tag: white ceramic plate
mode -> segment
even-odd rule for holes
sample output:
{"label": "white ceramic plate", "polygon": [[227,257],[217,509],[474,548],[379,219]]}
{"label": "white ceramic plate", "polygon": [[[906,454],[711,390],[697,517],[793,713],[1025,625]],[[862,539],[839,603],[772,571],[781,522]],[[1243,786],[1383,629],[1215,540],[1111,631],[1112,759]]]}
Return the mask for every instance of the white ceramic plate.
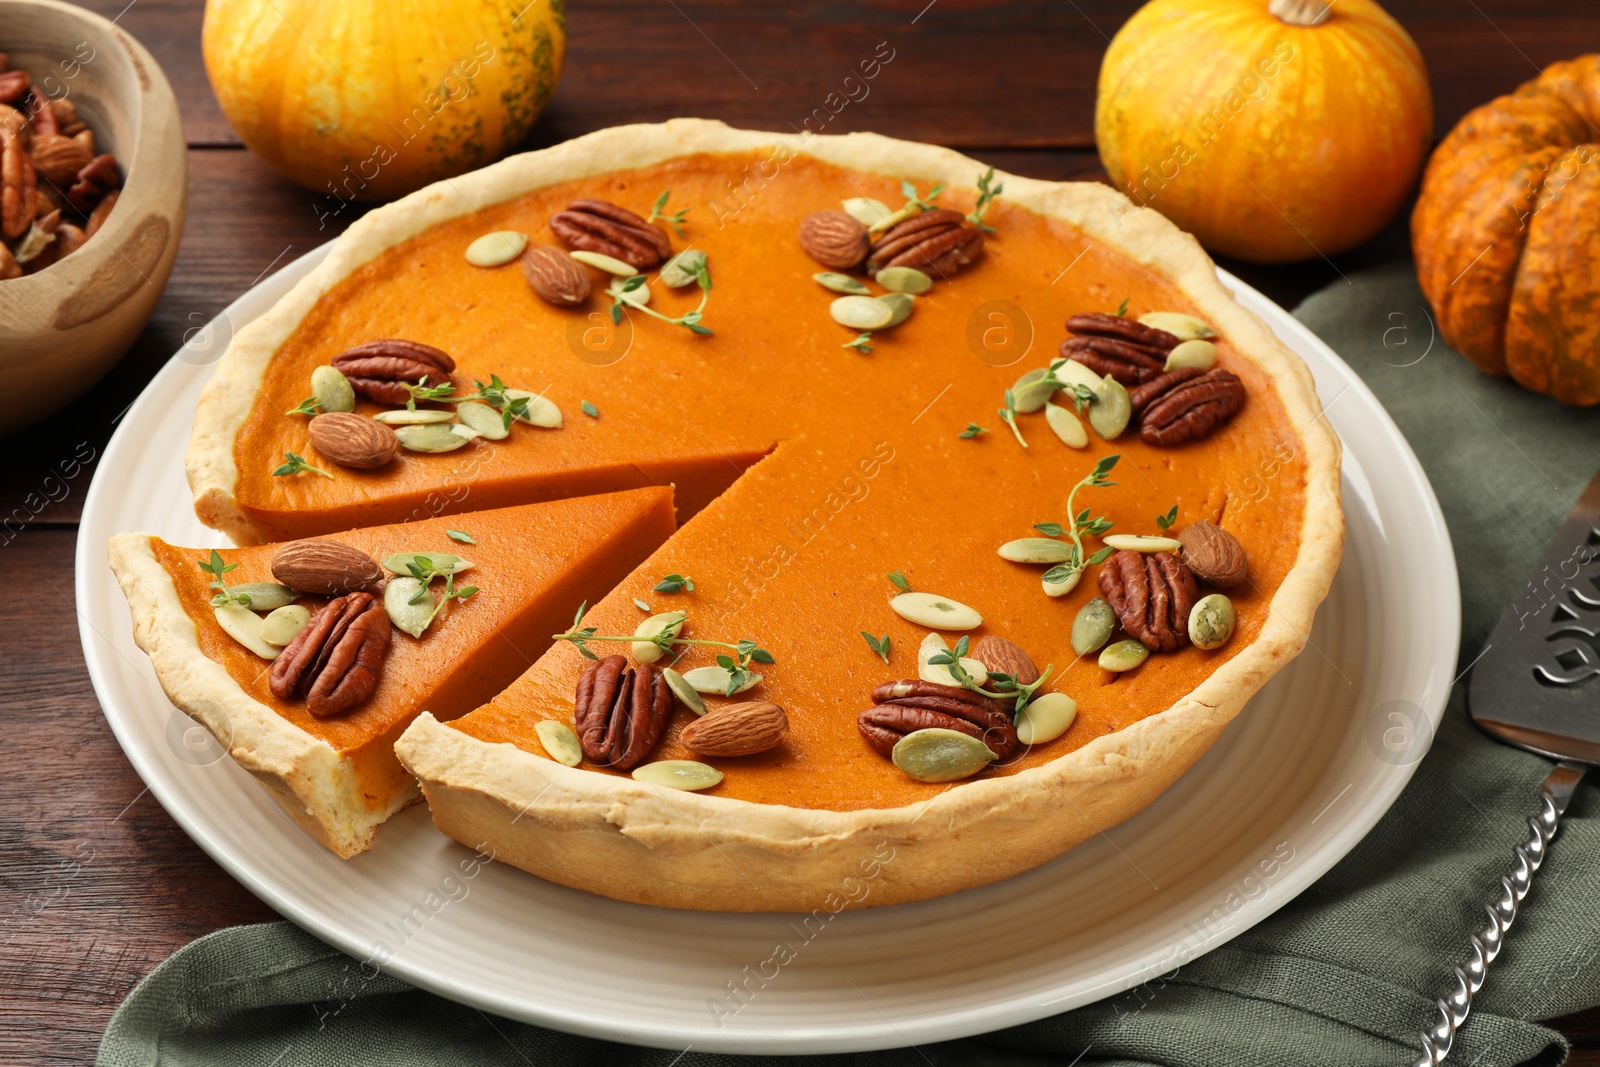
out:
{"label": "white ceramic plate", "polygon": [[[931,902],[807,917],[676,912],[619,903],[549,884],[501,864],[472,865],[473,852],[437,833],[420,805],[389,822],[372,853],[342,863],[308,839],[202,729],[169,704],[132,640],[127,608],[106,564],[105,544],[114,532],[141,529],[196,547],[220,542],[194,518],[181,464],[197,394],[233,330],[266,310],[319,260],[325,249],[307,254],[246,294],[181,350],[127,413],[100,463],[83,515],[76,563],[81,635],[93,684],[115,735],[159,802],[212,857],[275,909],[321,938],[412,983],[488,1011],[572,1032],[661,1047],[777,1053],[835,1052],[933,1042],[1034,1020],[1117,993],[1180,966],[1269,916],[1347,853],[1392,804],[1430,740],[1450,688],[1459,632],[1459,600],[1453,554],[1436,500],[1410,449],[1370,392],[1330,350],[1280,308],[1232,278],[1223,279],[1311,365],[1330,420],[1345,441],[1344,488],[1349,531],[1343,563],[1305,652],[1266,687],[1203,760],[1145,812],[1031,873]],[[1273,492],[1270,468],[1247,493]]]}

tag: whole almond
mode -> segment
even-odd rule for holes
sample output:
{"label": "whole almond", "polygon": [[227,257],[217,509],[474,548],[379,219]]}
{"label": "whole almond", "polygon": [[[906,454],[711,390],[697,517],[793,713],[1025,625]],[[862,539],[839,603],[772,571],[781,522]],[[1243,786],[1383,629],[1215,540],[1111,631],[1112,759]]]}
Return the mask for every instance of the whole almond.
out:
{"label": "whole almond", "polygon": [[798,233],[799,243],[810,256],[822,265],[838,270],[848,270],[858,266],[866,256],[870,243],[867,229],[859,221],[842,211],[830,210],[811,214],[802,220]]}
{"label": "whole almond", "polygon": [[70,184],[75,181],[78,173],[94,157],[83,144],[72,138],[53,133],[36,137],[33,142],[32,157],[36,171],[40,177],[56,185]]}
{"label": "whole almond", "polygon": [[1197,578],[1219,588],[1230,588],[1244,583],[1248,577],[1248,562],[1244,548],[1235,536],[1209,521],[1201,521],[1187,526],[1179,535],[1182,560]]}
{"label": "whole almond", "polygon": [[716,708],[686,726],[680,736],[683,744],[701,755],[728,757],[751,755],[769,750],[781,742],[787,735],[789,728],[787,718],[782,708],[769,702],[751,701]]}
{"label": "whole almond", "polygon": [[325,457],[338,465],[351,468],[368,469],[382,466],[392,459],[399,446],[398,438],[390,427],[366,416],[347,412],[329,412],[314,417],[308,427],[308,435],[313,446]]}
{"label": "whole almond", "polygon": [[526,280],[535,293],[547,302],[559,306],[572,306],[583,303],[590,295],[591,283],[587,271],[565,251],[551,246],[540,246],[528,250],[523,257],[523,269]]}
{"label": "whole almond", "polygon": [[1029,656],[1021,647],[1006,639],[993,635],[988,635],[979,639],[971,649],[970,656],[980,662],[991,671],[1013,675],[1020,685],[1030,685],[1039,678],[1040,672]]}
{"label": "whole almond", "polygon": [[368,589],[382,579],[383,572],[377,562],[360,550],[338,542],[320,539],[305,539],[284,544],[274,556],[271,567],[274,577],[282,584],[302,593],[335,596]]}

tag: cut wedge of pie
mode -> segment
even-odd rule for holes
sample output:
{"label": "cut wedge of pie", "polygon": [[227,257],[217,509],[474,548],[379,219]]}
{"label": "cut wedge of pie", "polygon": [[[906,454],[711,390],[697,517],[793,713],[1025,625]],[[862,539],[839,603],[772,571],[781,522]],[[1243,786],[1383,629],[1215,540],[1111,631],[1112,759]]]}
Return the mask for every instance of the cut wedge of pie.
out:
{"label": "cut wedge of pie", "polygon": [[[236,761],[256,776],[303,829],[343,858],[368,850],[382,821],[418,798],[416,783],[395,758],[393,742],[421,711],[445,721],[474,708],[501,690],[547,647],[554,629],[570,617],[572,603],[603,594],[674,530],[670,489],[645,489],[348,531],[318,540],[354,550],[334,560],[363,559],[379,583],[347,582],[350,588],[371,588],[383,600],[382,561],[410,552],[435,561],[469,559],[473,565],[455,580],[462,589],[469,580],[478,590],[467,599],[452,598],[418,638],[400,631],[381,618],[387,652],[375,672],[376,686],[353,707],[318,716],[304,696],[275,694],[270,674],[277,661],[264,658],[225,629],[217,613],[231,611],[249,626],[282,600],[321,613],[330,597],[286,591],[277,576],[317,578],[275,566],[283,545],[217,550],[226,573],[208,572],[210,550],[176,547],[148,534],[120,534],[110,544],[110,561],[131,607],[136,642],[148,654],[161,685],[172,702],[206,726]],[[255,590],[254,604],[213,607],[213,597]],[[428,604],[441,600],[444,580],[431,582]],[[257,641],[255,646],[271,656],[275,646]],[[464,543],[446,532],[453,529],[474,543]]]}
{"label": "cut wedge of pie", "polygon": [[[271,312],[238,334],[203,396],[187,461],[199,516],[243,542],[315,535],[437,507],[452,511],[673,483],[682,527],[637,568],[596,556],[586,585],[610,590],[584,611],[576,594],[546,634],[564,637],[502,692],[458,720],[421,714],[396,745],[444,831],[547,879],[625,900],[709,910],[799,910],[916,900],[992,881],[1039,864],[1143,808],[1201,756],[1254,692],[1301,649],[1340,558],[1339,453],[1303,364],[1228,295],[1201,247],[1158,215],[1099,185],[1048,183],[999,174],[948,150],[867,135],[795,138],[688,120],[608,130],[434,186],[362,218]],[[414,444],[369,470],[329,466],[303,402],[332,367],[358,386],[355,415],[454,410],[461,427],[406,432]],[[1076,700],[1066,731],[1011,724],[1018,708],[1047,690]],[[1075,653],[1074,623],[1101,592],[1122,633]],[[485,255],[478,239],[499,231],[530,236],[523,259]],[[630,643],[641,620],[681,609],[683,626]],[[1207,564],[1176,539],[1205,535],[1227,551]],[[286,452],[335,474],[276,474]],[[1017,654],[1052,672],[1034,692]]]}

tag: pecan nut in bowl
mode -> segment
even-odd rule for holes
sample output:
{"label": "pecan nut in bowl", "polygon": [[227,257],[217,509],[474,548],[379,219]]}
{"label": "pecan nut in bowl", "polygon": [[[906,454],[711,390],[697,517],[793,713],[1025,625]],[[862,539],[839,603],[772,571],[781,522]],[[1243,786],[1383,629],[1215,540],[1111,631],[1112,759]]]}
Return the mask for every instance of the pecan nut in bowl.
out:
{"label": "pecan nut in bowl", "polygon": [[334,356],[332,366],[344,374],[355,391],[371,400],[392,405],[405,404],[412,398],[407,386],[417,384],[425,378],[435,385],[447,380],[456,367],[453,358],[437,348],[407,339],[383,339],[365,343]]}
{"label": "pecan nut in bowl", "polygon": [[1201,373],[1190,369],[1171,372],[1143,386],[1136,401],[1130,393],[1130,401],[1137,414],[1140,439],[1151,445],[1170,447],[1206,437],[1237,414],[1245,402],[1246,390],[1241,380],[1230,371],[1215,368]]}
{"label": "pecan nut in bowl", "polygon": [[1156,379],[1164,372],[1166,356],[1180,341],[1176,335],[1120,316],[1101,313],[1080,313],[1067,318],[1066,327],[1074,335],[1061,344],[1060,355],[1084,364],[1097,374],[1108,375],[1126,387],[1138,386]]}
{"label": "pecan nut in bowl", "polygon": [[586,758],[599,765],[624,772],[644,762],[659,739],[669,717],[673,699],[664,674],[651,663],[628,669],[624,656],[612,655],[589,664],[579,678],[575,699],[575,717],[580,744]]}
{"label": "pecan nut in bowl", "polygon": [[599,253],[622,261],[641,271],[656,267],[672,255],[672,247],[666,233],[630,210],[604,200],[584,199],[571,202],[567,208],[551,217],[550,226],[557,238],[570,249]]}
{"label": "pecan nut in bowl", "polygon": [[375,596],[361,591],[333,599],[319,611],[274,661],[269,673],[269,689],[282,701],[303,697],[310,712],[320,719],[348,711],[368,698],[377,685],[392,641],[388,614]]}
{"label": "pecan nut in bowl", "polygon": [[866,260],[866,271],[872,274],[889,267],[912,267],[934,276],[947,276],[976,261],[983,253],[983,234],[958,212],[946,209],[934,209],[923,212],[888,229],[872,244]]}
{"label": "pecan nut in bowl", "polygon": [[896,743],[907,734],[921,729],[941,728],[959,731],[984,742],[1000,760],[1008,759],[1021,748],[1011,716],[1001,703],[966,689],[911,679],[884,683],[873,690],[872,699],[876,706],[861,712],[858,718],[858,728],[868,745],[885,757],[890,756]]}
{"label": "pecan nut in bowl", "polygon": [[1171,652],[1188,643],[1188,617],[1199,595],[1198,586],[1193,576],[1175,554],[1167,552],[1143,553],[1124,549],[1112,554],[1101,569],[1098,580],[1101,593],[1112,608],[1122,628],[1152,651]]}

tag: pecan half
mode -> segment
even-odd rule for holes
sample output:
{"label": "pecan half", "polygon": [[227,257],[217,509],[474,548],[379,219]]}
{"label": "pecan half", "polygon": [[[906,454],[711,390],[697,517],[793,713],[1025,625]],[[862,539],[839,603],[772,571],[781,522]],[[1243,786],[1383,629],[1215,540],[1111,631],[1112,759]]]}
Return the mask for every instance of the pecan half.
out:
{"label": "pecan half", "polygon": [[1168,652],[1178,649],[1188,642],[1188,617],[1199,594],[1194,577],[1173,552],[1143,553],[1121,549],[1112,555],[1101,568],[1098,581],[1101,592],[1114,611],[1122,628],[1153,651]]}
{"label": "pecan half", "polygon": [[60,124],[49,100],[41,94],[36,86],[30,88],[23,102],[24,108],[30,119],[34,134],[38,137],[55,136],[60,134]]}
{"label": "pecan half", "polygon": [[94,156],[78,173],[76,182],[67,190],[67,199],[73,207],[86,216],[106,193],[120,186],[121,176],[115,159],[110,153]]}
{"label": "pecan half", "polygon": [[590,664],[580,676],[575,697],[575,717],[580,743],[586,757],[597,764],[626,772],[643,762],[658,741],[671,712],[673,698],[661,670],[650,663],[630,670],[623,655],[612,655]]}
{"label": "pecan half", "polygon": [[1080,313],[1067,318],[1066,327],[1073,335],[1061,344],[1060,355],[1076,360],[1101,375],[1109,375],[1125,386],[1137,386],[1153,380],[1163,373],[1167,354],[1179,343],[1179,338],[1165,331],[1146,326],[1130,319],[1102,313]]}
{"label": "pecan half", "polygon": [[30,80],[26,72],[21,70],[8,70],[0,74],[0,103],[11,105],[20,102],[30,87]]}
{"label": "pecan half", "polygon": [[424,378],[435,384],[448,379],[455,366],[454,360],[441,350],[422,343],[403,339],[383,339],[359,345],[334,357],[332,365],[343,373],[357,393],[380,403],[404,404],[411,398],[406,384],[416,384]]}
{"label": "pecan half", "polygon": [[1139,425],[1140,438],[1146,443],[1159,446],[1174,446],[1205,437],[1232,418],[1243,406],[1247,395],[1242,381],[1230,371],[1214,368],[1206,371],[1180,370],[1164,375],[1138,390],[1139,398],[1130,397]]}
{"label": "pecan half", "polygon": [[983,741],[1002,760],[1014,755],[1020,745],[1011,717],[1000,703],[966,689],[917,680],[902,680],[882,684],[873,691],[871,698],[876,706],[861,712],[858,718],[858,728],[869,746],[887,758],[902,736],[920,729],[941,728],[956,730]]}
{"label": "pecan half", "polygon": [[391,628],[387,613],[376,597],[369,593],[357,592],[334,598],[318,612],[273,663],[269,673],[269,689],[282,701],[304,696],[310,713],[320,718],[336,715],[355,707],[370,696],[378,682],[391,643]]}
{"label": "pecan half", "polygon": [[672,250],[667,233],[631,211],[604,200],[585,199],[575,201],[550,218],[550,227],[558,239],[569,248],[600,253],[623,261],[642,271],[655,267],[671,256]]}
{"label": "pecan half", "polygon": [[31,158],[27,150],[26,134],[8,124],[0,124],[0,232],[7,238],[20,238],[33,223],[37,208],[37,178]]}
{"label": "pecan half", "polygon": [[977,260],[983,252],[983,234],[957,211],[946,209],[931,209],[890,227],[871,246],[865,263],[869,275],[891,266],[913,267],[935,276],[948,275]]}

